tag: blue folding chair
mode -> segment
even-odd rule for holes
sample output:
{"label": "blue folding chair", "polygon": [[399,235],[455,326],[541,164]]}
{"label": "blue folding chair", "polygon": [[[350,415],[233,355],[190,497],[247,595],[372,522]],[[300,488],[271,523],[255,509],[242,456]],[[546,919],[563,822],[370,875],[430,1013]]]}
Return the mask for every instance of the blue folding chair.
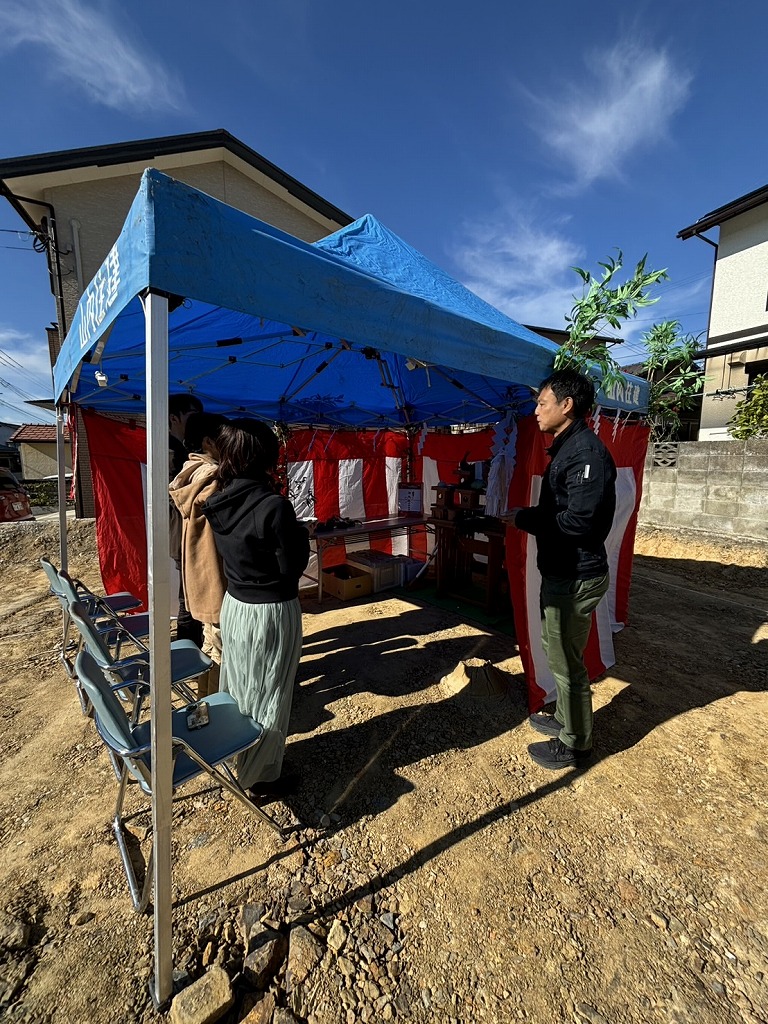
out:
{"label": "blue folding chair", "polygon": [[[80,640],[73,642],[70,637],[71,625],[68,606],[75,601],[80,601],[99,629],[106,623],[114,622],[115,618],[142,606],[140,599],[126,591],[103,596],[97,595],[79,580],[71,578],[65,570],[58,570],[47,557],[41,557],[40,563],[48,578],[51,593],[56,597],[62,607],[63,623],[62,647],[60,659],[69,677],[76,681],[74,660],[80,648]],[[125,629],[138,638],[148,635],[148,615],[128,615],[122,622]],[[84,712],[88,710],[78,686],[78,692]]]}
{"label": "blue folding chair", "polygon": [[[108,750],[121,764],[117,801],[112,825],[127,878],[134,908],[140,913],[145,911],[149,902],[152,880],[152,850],[147,861],[144,883],[140,885],[128,851],[126,822],[131,816],[123,816],[123,805],[129,777],[135,779],[144,793],[151,797],[152,787],[150,723],[137,724],[130,720],[102,669],[86,650],[77,655],[76,668],[78,678],[93,707],[96,727]],[[187,727],[187,707],[172,712],[173,789],[177,788],[205,773],[242,803],[251,813],[268,825],[283,839],[287,833],[271,816],[250,801],[225,762],[258,744],[265,734],[262,725],[240,712],[236,702],[228,693],[208,694],[209,725],[193,730]]]}
{"label": "blue folding chair", "polygon": [[[132,684],[151,684],[150,652],[142,642],[127,631],[119,619],[114,619],[105,634],[94,622],[80,601],[69,604],[68,611],[71,620],[80,633],[85,648],[114,684],[121,684],[118,689],[129,689]],[[169,641],[171,657],[171,687],[184,701],[195,701],[195,695],[187,684],[202,675],[210,669],[212,662],[191,640]],[[133,645],[138,651],[133,654],[120,656],[125,644]],[[134,715],[138,719],[139,707],[134,706]],[[139,699],[144,690],[139,689]]]}
{"label": "blue folding chair", "polygon": [[83,601],[78,591],[76,583],[65,570],[59,570],[59,580],[67,606],[67,615],[71,604],[80,601],[97,629],[109,646],[115,647],[115,656],[119,658],[121,646],[126,640],[141,649],[146,650],[143,640],[149,635],[149,615],[145,613],[116,614],[105,600],[93,595],[91,601]]}

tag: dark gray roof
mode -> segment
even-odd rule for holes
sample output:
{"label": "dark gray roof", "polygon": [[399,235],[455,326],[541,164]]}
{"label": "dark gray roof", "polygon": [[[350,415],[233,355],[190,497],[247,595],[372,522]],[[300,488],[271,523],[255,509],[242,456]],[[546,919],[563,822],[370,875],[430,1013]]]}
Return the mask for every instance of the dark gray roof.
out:
{"label": "dark gray roof", "polygon": [[677,237],[683,239],[687,239],[697,234],[719,225],[728,220],[763,204],[768,202],[768,185],[765,185],[703,216],[693,224],[679,231]]}
{"label": "dark gray roof", "polygon": [[4,180],[93,166],[108,166],[145,160],[150,162],[155,157],[219,148],[224,148],[277,183],[307,206],[342,226],[351,223],[353,218],[323,198],[223,129],[132,141],[101,146],[87,147],[4,159],[0,159],[0,180]]}

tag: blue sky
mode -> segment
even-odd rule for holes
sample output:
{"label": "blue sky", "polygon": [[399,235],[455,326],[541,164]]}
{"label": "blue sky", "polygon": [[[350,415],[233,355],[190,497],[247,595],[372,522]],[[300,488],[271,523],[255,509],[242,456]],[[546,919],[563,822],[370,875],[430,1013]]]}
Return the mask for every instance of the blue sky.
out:
{"label": "blue sky", "polygon": [[[561,328],[580,285],[571,265],[590,268],[621,247],[627,267],[647,252],[649,267],[668,267],[671,280],[657,289],[661,299],[624,332],[623,363],[640,357],[643,332],[660,319],[677,318],[691,334],[706,331],[713,249],[696,239],[681,243],[674,235],[701,215],[768,182],[764,55],[768,15],[764,0],[734,0],[729,4],[671,0],[595,6],[553,0],[525,6],[505,0],[394,0],[387,5],[321,0],[154,0],[4,0],[0,10],[0,91],[4,98],[0,150],[2,158],[222,127],[354,217],[370,212],[455,277],[521,322]],[[23,405],[23,396],[44,397],[51,393],[44,328],[56,316],[43,257],[34,253],[14,210],[3,201],[0,214],[0,419],[15,422],[51,419]]]}

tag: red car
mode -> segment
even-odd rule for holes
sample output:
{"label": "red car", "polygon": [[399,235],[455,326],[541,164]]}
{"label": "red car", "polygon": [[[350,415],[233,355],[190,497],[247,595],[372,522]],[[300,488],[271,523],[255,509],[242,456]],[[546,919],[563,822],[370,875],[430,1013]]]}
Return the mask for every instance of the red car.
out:
{"label": "red car", "polygon": [[0,523],[27,520],[33,520],[28,492],[24,488],[10,470],[0,467]]}

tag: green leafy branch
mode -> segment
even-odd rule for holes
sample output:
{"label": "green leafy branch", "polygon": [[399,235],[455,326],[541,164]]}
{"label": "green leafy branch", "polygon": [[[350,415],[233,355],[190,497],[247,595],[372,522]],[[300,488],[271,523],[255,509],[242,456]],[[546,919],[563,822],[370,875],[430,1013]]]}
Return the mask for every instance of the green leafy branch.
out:
{"label": "green leafy branch", "polygon": [[623,324],[634,317],[639,309],[659,301],[649,293],[654,285],[668,277],[666,270],[646,270],[647,253],[637,264],[631,277],[622,283],[613,282],[623,268],[623,253],[618,249],[616,257],[597,264],[602,268],[602,275],[596,278],[589,271],[579,267],[571,268],[580,276],[583,286],[582,297],[574,297],[574,304],[567,319],[569,340],[555,356],[555,369],[571,367],[587,373],[595,366],[600,370],[604,389],[623,386],[625,377],[607,342],[597,340],[599,335],[607,329],[620,330]]}
{"label": "green leafy branch", "polygon": [[737,403],[734,415],[728,423],[729,434],[734,438],[741,440],[745,440],[753,438],[768,438],[768,375],[762,374],[755,377],[746,398]]}
{"label": "green leafy branch", "polygon": [[681,325],[676,319],[655,324],[644,336],[647,354],[643,367],[650,386],[649,403],[649,418],[651,422],[653,439],[657,441],[669,439],[674,435],[681,425],[680,413],[693,407],[703,387],[704,373],[694,360],[699,344],[699,337],[690,334],[680,335]]}

